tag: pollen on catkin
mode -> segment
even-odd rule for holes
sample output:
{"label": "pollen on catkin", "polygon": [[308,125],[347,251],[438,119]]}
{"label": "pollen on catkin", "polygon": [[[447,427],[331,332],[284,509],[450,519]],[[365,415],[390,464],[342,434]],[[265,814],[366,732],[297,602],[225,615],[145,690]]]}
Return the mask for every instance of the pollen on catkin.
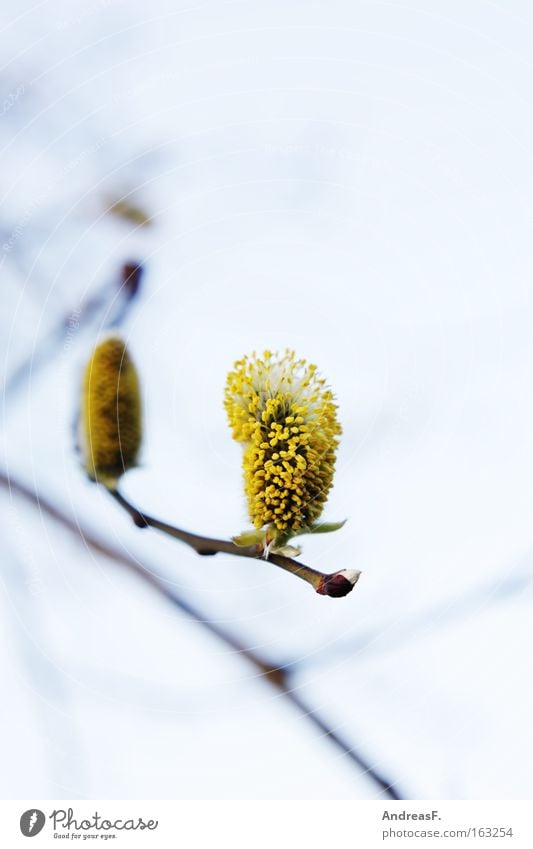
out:
{"label": "pollen on catkin", "polygon": [[318,520],[332,485],[336,455],[341,427],[337,419],[337,408],[332,393],[317,372],[317,367],[297,358],[293,351],[287,350],[282,354],[265,351],[262,356],[253,355],[237,361],[227,380],[224,403],[234,440],[243,443],[243,463],[245,490],[250,518],[257,529],[269,524],[280,537],[303,532]]}
{"label": "pollen on catkin", "polygon": [[120,337],[112,336],[97,345],[86,366],[83,379],[82,398],[80,421],[80,440],[84,466],[90,478],[112,488],[123,473],[136,465],[142,437],[142,416],[139,383],[136,369],[130,357],[125,343]]}

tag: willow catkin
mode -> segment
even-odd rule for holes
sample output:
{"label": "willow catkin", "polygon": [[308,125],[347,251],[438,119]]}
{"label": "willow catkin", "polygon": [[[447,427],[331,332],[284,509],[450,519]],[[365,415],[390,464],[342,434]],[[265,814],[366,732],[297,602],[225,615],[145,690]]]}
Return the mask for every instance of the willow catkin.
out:
{"label": "willow catkin", "polygon": [[337,408],[330,390],[318,375],[316,367],[296,358],[294,352],[286,351],[282,354],[266,352],[260,357],[253,355],[237,362],[228,376],[225,394],[225,406],[234,439],[244,444],[243,465],[245,490],[250,518],[257,529],[269,524],[277,535],[289,537],[310,528],[320,516],[333,480],[335,461],[341,427],[337,419]]}
{"label": "willow catkin", "polygon": [[136,369],[129,355],[125,342],[118,336],[108,338],[96,346],[86,366],[83,381],[80,427],[80,438],[84,466],[90,478],[112,488],[124,472],[136,465],[142,437],[142,415],[139,382]]}

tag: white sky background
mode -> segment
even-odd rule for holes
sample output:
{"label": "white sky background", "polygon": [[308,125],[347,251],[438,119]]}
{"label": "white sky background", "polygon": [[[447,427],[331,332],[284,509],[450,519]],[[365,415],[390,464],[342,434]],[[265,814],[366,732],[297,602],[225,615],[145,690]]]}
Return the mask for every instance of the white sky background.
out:
{"label": "white sky background", "polygon": [[[350,521],[338,534],[304,540],[303,561],[320,568],[361,568],[364,576],[345,600],[325,599],[271,565],[219,556],[204,560],[173,541],[134,529],[102,491],[85,481],[72,448],[71,430],[80,369],[104,322],[76,333],[52,364],[5,401],[0,451],[9,470],[136,557],[154,563],[188,598],[276,663],[296,663],[294,682],[334,725],[412,798],[531,798],[530,768],[533,455],[531,247],[533,179],[532,59],[533,14],[527,3],[389,2],[72,3],[4,4],[0,85],[2,320],[1,367],[7,376],[58,321],[134,256],[147,263],[143,293],[124,329],[142,377],[146,406],[146,438],[142,467],[126,476],[123,490],[146,511],[206,534],[229,536],[247,527],[238,446],[231,440],[221,400],[226,374],[235,359],[254,349],[290,347],[319,366],[337,395],[344,432],[335,485],[324,516]],[[4,494],[2,531],[0,785],[1,797],[374,798],[376,788],[260,681],[251,668],[104,560],[97,560],[45,518]],[[105,214],[107,201],[128,194],[153,217],[153,226],[140,231]]]}

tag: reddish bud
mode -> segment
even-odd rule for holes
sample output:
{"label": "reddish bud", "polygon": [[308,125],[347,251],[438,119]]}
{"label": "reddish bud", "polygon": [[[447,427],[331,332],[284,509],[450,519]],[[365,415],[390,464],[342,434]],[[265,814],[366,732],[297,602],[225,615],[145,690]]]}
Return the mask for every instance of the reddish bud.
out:
{"label": "reddish bud", "polygon": [[344,597],[352,591],[359,578],[361,573],[357,570],[344,570],[325,576],[317,589],[317,593],[332,597]]}

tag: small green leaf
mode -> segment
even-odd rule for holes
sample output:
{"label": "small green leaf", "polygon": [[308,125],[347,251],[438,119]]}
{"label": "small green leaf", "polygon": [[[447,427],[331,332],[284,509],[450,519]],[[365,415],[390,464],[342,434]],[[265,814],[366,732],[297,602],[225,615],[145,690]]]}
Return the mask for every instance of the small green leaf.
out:
{"label": "small green leaf", "polygon": [[328,533],[336,531],[340,529],[345,525],[347,520],[344,520],[339,522],[318,522],[311,526],[310,533]]}
{"label": "small green leaf", "polygon": [[263,544],[265,539],[265,531],[261,529],[254,529],[243,532],[231,538],[234,544],[240,547],[245,547],[254,545]]}
{"label": "small green leaf", "polygon": [[298,536],[306,534],[318,534],[334,532],[340,529],[345,525],[347,520],[344,520],[340,522],[318,522],[303,530],[294,536]]}
{"label": "small green leaf", "polygon": [[283,546],[273,546],[271,549],[272,553],[281,555],[289,557],[295,557],[301,555],[302,548],[290,545],[285,545]]}

